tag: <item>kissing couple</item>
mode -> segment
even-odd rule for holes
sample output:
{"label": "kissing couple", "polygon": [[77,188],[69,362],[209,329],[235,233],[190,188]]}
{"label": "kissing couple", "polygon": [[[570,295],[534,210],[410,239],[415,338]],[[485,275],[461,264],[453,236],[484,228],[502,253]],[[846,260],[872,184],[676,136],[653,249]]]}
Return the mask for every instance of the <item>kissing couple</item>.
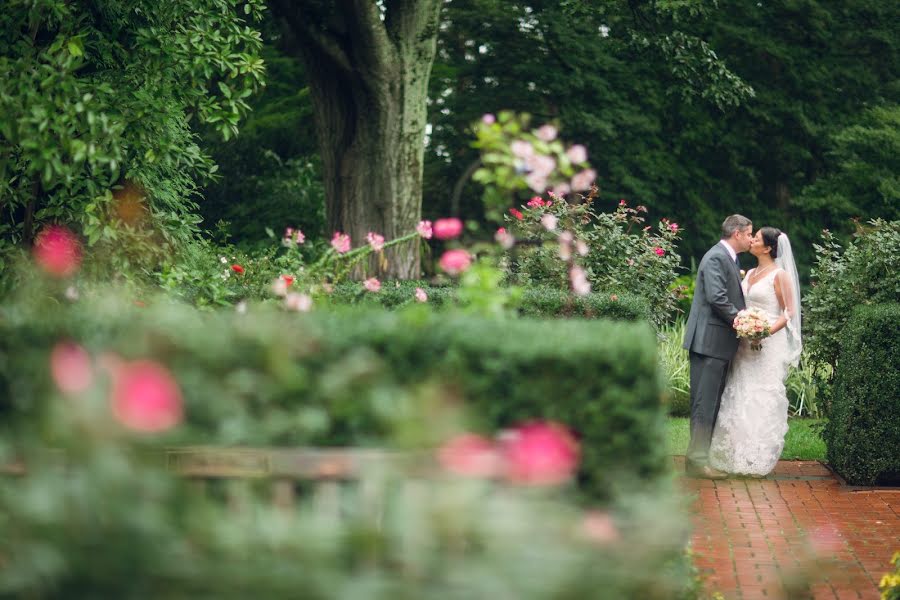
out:
{"label": "kissing couple", "polygon": [[[730,474],[762,478],[773,470],[782,452],[787,431],[788,405],[785,383],[789,365],[797,366],[802,348],[799,280],[788,236],[774,227],[762,227],[754,232],[752,222],[742,215],[730,215],[722,224],[720,241],[707,251],[700,263],[683,345],[690,355],[690,439],[684,467],[688,476],[709,479],[725,479]],[[756,308],[769,320],[769,335],[761,341],[761,351],[751,348],[750,340],[738,338],[734,321],[741,310]],[[749,250],[758,263],[742,277],[737,256]]]}

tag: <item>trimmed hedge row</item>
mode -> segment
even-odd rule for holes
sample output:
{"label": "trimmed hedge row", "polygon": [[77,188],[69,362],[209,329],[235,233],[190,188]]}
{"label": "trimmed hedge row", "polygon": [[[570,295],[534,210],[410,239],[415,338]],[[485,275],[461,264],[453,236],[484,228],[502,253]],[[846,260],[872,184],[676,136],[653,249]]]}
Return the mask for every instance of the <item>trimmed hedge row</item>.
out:
{"label": "trimmed hedge row", "polygon": [[858,307],[841,334],[842,342],[840,355],[835,374],[835,389],[829,422],[825,430],[828,462],[850,483],[859,485],[900,484],[900,381],[900,303]]}
{"label": "trimmed hedge row", "polygon": [[[6,413],[5,425],[47,422],[36,412],[60,406],[60,397],[50,384],[48,353],[57,341],[68,338],[86,347],[95,359],[110,351],[127,359],[150,358],[165,364],[175,376],[185,396],[187,424],[172,435],[172,443],[368,445],[385,443],[399,424],[407,431],[422,428],[423,386],[434,385],[465,400],[476,427],[489,432],[528,419],[549,418],[568,424],[581,436],[583,456],[580,478],[586,492],[604,497],[614,482],[626,477],[652,478],[667,472],[661,378],[657,370],[655,337],[650,325],[639,323],[477,318],[416,306],[393,312],[353,308],[308,314],[284,313],[264,305],[251,305],[246,315],[229,311],[202,313],[180,305],[154,304],[144,308],[104,299],[86,299],[73,305],[46,312],[38,302],[0,309],[0,411]],[[91,394],[102,404],[109,383],[98,366],[98,377]]]}
{"label": "trimmed hedge row", "polygon": [[[524,289],[518,308],[519,315],[531,317],[579,317],[597,319],[601,318],[630,321],[649,319],[650,311],[648,303],[637,295],[623,294],[592,293],[586,296],[574,296],[564,291],[548,287],[537,287]],[[359,282],[345,283],[337,285],[330,299],[336,305],[356,305],[379,306],[392,309],[417,303],[414,296],[416,288],[422,288],[428,295],[428,303],[434,307],[443,308],[456,304],[456,289],[451,286],[433,286],[426,282],[384,282],[380,291],[376,293],[367,292]]]}

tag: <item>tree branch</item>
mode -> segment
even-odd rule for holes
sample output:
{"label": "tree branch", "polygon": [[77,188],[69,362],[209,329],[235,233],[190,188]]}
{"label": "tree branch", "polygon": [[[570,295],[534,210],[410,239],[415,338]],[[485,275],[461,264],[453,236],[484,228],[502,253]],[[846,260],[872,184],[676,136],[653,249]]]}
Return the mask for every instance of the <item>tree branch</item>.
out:
{"label": "tree branch", "polygon": [[336,66],[348,72],[353,70],[350,58],[339,37],[332,31],[317,28],[304,10],[302,4],[291,0],[270,0],[269,4],[277,14],[283,17],[301,43],[308,43],[333,61]]}
{"label": "tree branch", "polygon": [[346,23],[350,37],[353,42],[351,46],[351,58],[356,65],[365,67],[368,72],[361,70],[363,76],[375,75],[380,77],[394,62],[393,49],[377,5],[373,0],[338,0],[338,5]]}

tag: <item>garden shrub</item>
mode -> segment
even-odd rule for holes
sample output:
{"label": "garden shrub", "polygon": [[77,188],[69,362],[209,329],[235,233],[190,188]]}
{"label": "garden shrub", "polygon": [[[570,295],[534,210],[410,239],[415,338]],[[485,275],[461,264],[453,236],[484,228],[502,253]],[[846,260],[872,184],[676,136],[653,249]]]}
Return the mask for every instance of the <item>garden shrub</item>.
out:
{"label": "garden shrub", "polygon": [[[150,303],[145,307],[100,298],[85,298],[66,308],[50,297],[5,305],[0,316],[0,384],[5,399],[0,404],[8,422],[33,418],[57,396],[49,383],[47,357],[55,342],[68,339],[85,347],[100,365],[111,352],[126,359],[149,358],[167,365],[184,391],[188,424],[176,438],[198,443],[301,445],[381,445],[396,421],[409,413],[412,389],[434,380],[455,391],[467,402],[476,423],[488,431],[524,420],[547,417],[569,425],[580,434],[584,450],[581,478],[585,491],[603,496],[618,475],[652,478],[668,471],[663,441],[663,419],[654,334],[647,325],[635,323],[487,319],[451,313],[436,313],[421,305],[397,313],[353,308],[307,314],[284,313],[265,305],[252,304],[244,315],[232,310],[203,313],[181,305]],[[102,377],[92,393],[102,398]]]}
{"label": "garden shrub", "polygon": [[835,376],[834,397],[829,421],[825,431],[828,463],[850,483],[864,485],[900,483],[900,404],[897,397],[900,386],[900,303],[858,308],[841,334],[841,350]]}

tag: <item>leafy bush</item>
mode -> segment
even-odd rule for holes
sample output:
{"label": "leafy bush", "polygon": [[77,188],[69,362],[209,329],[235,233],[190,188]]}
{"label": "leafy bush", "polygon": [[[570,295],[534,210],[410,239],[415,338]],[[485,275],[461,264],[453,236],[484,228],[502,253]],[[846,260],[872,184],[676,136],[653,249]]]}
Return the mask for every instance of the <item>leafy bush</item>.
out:
{"label": "leafy bush", "polygon": [[829,421],[825,431],[829,463],[851,484],[900,483],[900,404],[897,400],[897,391],[900,387],[900,304],[894,304],[857,308],[842,334],[840,359],[835,374],[834,398]]}
{"label": "leafy bush", "polygon": [[245,315],[234,311],[199,314],[188,307],[149,302],[146,307],[90,296],[61,309],[55,296],[60,291],[22,303],[6,303],[0,319],[0,347],[5,358],[0,370],[1,408],[10,421],[40,413],[54,394],[48,383],[47,355],[58,341],[69,339],[85,347],[96,360],[111,354],[129,359],[148,358],[167,364],[182,387],[187,404],[187,440],[235,444],[365,444],[383,441],[396,417],[409,412],[409,389],[436,380],[458,391],[483,429],[493,429],[531,418],[548,418],[570,425],[581,436],[584,449],[581,478],[586,492],[604,495],[620,474],[652,478],[668,471],[662,440],[661,387],[657,372],[654,335],[647,326],[632,323],[502,320],[433,312],[422,306],[395,313],[349,309],[332,313],[288,314],[269,306],[251,305]]}
{"label": "leafy bush", "polygon": [[685,320],[681,319],[674,324],[664,327],[659,333],[658,349],[660,361],[660,367],[664,372],[667,384],[668,410],[670,416],[690,417],[690,369],[689,352],[682,347],[686,324]]}
{"label": "leafy bush", "polygon": [[817,254],[816,265],[812,272],[812,287],[804,299],[804,335],[813,360],[836,366],[844,337],[843,330],[854,309],[859,306],[896,301],[900,293],[900,221],[873,220],[868,227],[860,227],[853,240],[844,249],[829,231],[823,232],[822,244],[815,246]]}

